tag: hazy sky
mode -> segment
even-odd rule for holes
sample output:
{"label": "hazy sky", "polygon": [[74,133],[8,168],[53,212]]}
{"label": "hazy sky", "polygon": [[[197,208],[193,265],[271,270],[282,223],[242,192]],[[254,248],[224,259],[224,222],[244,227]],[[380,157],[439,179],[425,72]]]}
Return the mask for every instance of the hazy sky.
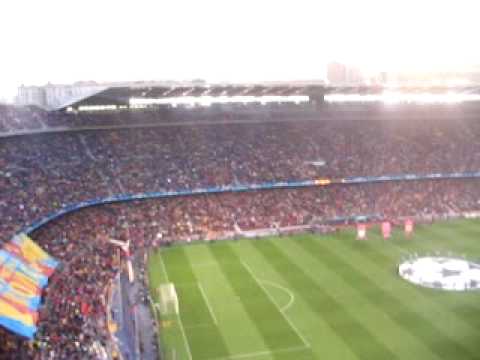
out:
{"label": "hazy sky", "polygon": [[480,63],[480,50],[478,37],[480,33],[480,1],[454,0],[359,0],[304,1],[260,0],[127,0],[0,0],[0,97],[11,96],[20,84],[68,83],[80,80],[148,80],[204,78],[209,81],[233,81],[319,79],[325,76],[325,64],[333,59],[372,68],[385,69],[413,68],[436,69],[442,67]]}

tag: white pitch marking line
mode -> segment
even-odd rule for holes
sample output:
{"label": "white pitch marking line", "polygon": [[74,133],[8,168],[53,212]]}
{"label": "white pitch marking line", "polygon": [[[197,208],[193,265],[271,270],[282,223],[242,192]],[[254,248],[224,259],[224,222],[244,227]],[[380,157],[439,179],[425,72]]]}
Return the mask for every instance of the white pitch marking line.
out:
{"label": "white pitch marking line", "polygon": [[217,319],[214,313],[210,303],[207,297],[203,287],[199,281],[197,284],[203,297],[208,309],[213,320],[215,324],[219,324],[218,323]]}
{"label": "white pitch marking line", "polygon": [[285,292],[289,295],[290,299],[288,303],[284,306],[281,309],[282,312],[285,312],[293,303],[295,299],[295,297],[293,293],[288,289],[274,282],[262,279],[261,282],[277,288],[284,291]]}
{"label": "white pitch marking line", "polygon": [[179,283],[181,282],[175,282],[175,287],[195,287],[197,286],[197,282],[185,282]]}
{"label": "white pitch marking line", "polygon": [[198,328],[203,327],[210,327],[212,326],[211,323],[203,323],[199,324],[189,325],[185,326],[186,329]]}
{"label": "white pitch marking line", "polygon": [[276,350],[268,351],[263,351],[247,353],[232,355],[225,357],[210,359],[211,360],[231,360],[247,358],[266,356],[274,354],[282,353],[295,352],[307,349],[309,348],[306,346],[302,346],[300,347],[293,347]]}
{"label": "white pitch marking line", "polygon": [[219,264],[215,262],[205,262],[203,263],[192,263],[191,266],[194,267],[211,267],[216,266]]}
{"label": "white pitch marking line", "polygon": [[281,310],[271,296],[266,290],[264,287],[255,276],[253,272],[249,266],[244,262],[242,262],[242,264],[250,274],[257,284],[259,285],[270,300],[277,308],[287,322],[290,326],[296,333],[302,341],[306,347],[310,347],[310,345],[303,336],[288,318]]}
{"label": "white pitch marking line", "polygon": [[[189,343],[188,342],[185,331],[180,314],[178,314],[179,321],[180,325],[180,330],[181,328],[182,335],[185,341],[187,353],[190,360],[193,360]],[[165,274],[168,283],[169,282],[170,282],[168,274],[168,272],[163,261],[162,255],[160,255],[160,262]]]}

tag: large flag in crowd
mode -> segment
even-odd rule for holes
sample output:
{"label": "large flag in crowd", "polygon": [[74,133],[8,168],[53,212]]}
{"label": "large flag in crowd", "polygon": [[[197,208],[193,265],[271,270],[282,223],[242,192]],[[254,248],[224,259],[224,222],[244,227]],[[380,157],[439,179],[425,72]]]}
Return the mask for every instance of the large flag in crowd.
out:
{"label": "large flag in crowd", "polygon": [[22,234],[15,237],[0,250],[0,325],[22,336],[29,338],[33,338],[37,329],[36,325],[40,303],[41,292],[48,282],[48,278],[53,272],[59,263],[48,254],[26,235]]}

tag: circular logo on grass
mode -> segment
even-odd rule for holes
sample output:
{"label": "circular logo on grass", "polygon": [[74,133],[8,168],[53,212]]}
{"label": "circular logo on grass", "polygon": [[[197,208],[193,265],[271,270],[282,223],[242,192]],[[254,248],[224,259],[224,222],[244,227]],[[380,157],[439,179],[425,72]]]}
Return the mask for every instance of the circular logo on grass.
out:
{"label": "circular logo on grass", "polygon": [[400,264],[398,268],[399,275],[406,280],[418,285],[426,287],[452,291],[462,291],[480,289],[480,265],[464,259],[451,257],[431,256],[426,256],[410,259]]}

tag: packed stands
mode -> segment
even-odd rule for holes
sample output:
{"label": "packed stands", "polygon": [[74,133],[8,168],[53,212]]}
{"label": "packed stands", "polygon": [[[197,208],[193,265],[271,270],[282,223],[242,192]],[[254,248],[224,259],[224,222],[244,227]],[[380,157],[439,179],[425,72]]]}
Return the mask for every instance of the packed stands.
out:
{"label": "packed stands", "polygon": [[[215,125],[204,120],[198,126],[184,126],[168,119],[160,122],[171,126],[160,126],[49,133],[0,138],[0,243],[4,243],[29,224],[67,205],[117,194],[202,188],[214,186],[322,178],[463,172],[480,170],[480,122],[469,116],[435,116],[424,111],[421,120],[403,110],[404,119],[387,120],[377,115],[355,117],[355,112],[339,110],[338,120],[333,109],[328,117],[280,119],[283,121],[258,121],[250,115],[242,123],[223,118]],[[35,231],[31,236],[61,264],[44,293],[45,304],[40,311],[39,332],[34,342],[27,342],[0,328],[0,359],[82,359],[95,358],[94,345],[108,342],[108,333],[102,316],[105,312],[105,289],[121,266],[108,239],[130,240],[135,251],[171,241],[215,238],[235,228],[252,229],[308,224],[313,220],[364,214],[379,214],[392,219],[400,216],[439,215],[480,209],[480,180],[442,180],[405,181],[278,190],[191,196],[105,205],[74,212]],[[73,127],[103,123],[114,124],[119,114],[85,114]],[[72,115],[48,114],[46,120],[38,120],[35,112],[31,117],[32,128],[62,124]],[[140,111],[131,115],[138,124],[150,124],[163,116],[161,112]],[[10,110],[0,109],[2,131],[26,128],[28,121],[15,127]],[[31,110],[16,110],[28,118]],[[130,118],[119,125],[134,121]],[[457,108],[452,113],[462,113]]]}
{"label": "packed stands", "polygon": [[4,133],[25,130],[36,130],[44,128],[47,126],[45,122],[47,117],[47,113],[39,108],[33,107],[17,107],[0,104],[0,133]]}

